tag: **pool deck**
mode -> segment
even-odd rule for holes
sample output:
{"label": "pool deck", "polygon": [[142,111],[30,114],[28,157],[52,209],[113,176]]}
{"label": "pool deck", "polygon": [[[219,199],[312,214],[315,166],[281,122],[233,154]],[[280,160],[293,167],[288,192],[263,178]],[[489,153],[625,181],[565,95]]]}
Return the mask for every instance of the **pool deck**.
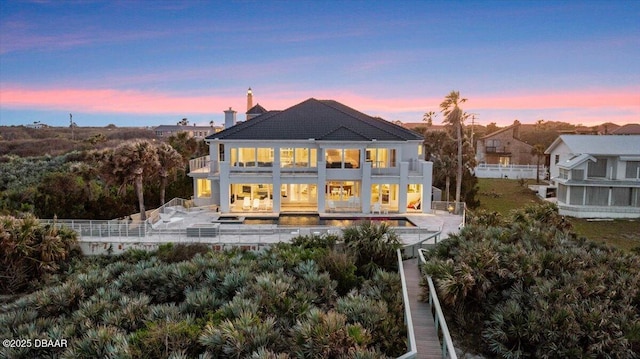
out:
{"label": "pool deck", "polygon": [[[220,249],[238,246],[253,249],[264,248],[279,242],[287,242],[300,235],[312,235],[339,234],[344,227],[318,226],[286,226],[270,224],[213,223],[220,216],[234,216],[239,214],[220,213],[204,208],[200,208],[187,210],[183,208],[172,208],[147,230],[143,229],[144,222],[131,222],[121,221],[116,230],[112,228],[87,231],[86,227],[82,230],[93,235],[79,235],[79,242],[84,254],[101,254],[108,250],[118,254],[132,248],[152,250],[162,243],[204,243]],[[432,214],[411,213],[399,214],[379,214],[362,216],[368,218],[406,218],[417,227],[393,227],[405,245],[420,243],[430,244],[435,242],[434,238],[427,239],[440,231],[439,239],[447,238],[449,233],[456,233],[462,221],[461,216],[442,211]],[[354,213],[321,213],[319,217],[340,218],[355,218],[363,215]],[[279,213],[247,213],[240,215],[247,218],[277,218]],[[104,222],[99,225],[94,224],[95,228],[105,226]]]}

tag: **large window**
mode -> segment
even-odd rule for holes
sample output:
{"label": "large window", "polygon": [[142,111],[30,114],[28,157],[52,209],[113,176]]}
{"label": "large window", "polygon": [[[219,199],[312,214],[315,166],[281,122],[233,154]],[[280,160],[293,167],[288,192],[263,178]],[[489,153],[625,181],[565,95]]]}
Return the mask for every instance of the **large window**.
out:
{"label": "large window", "polygon": [[583,186],[574,186],[570,188],[570,193],[569,204],[576,205],[583,205],[584,203],[584,199],[585,187]]}
{"label": "large window", "polygon": [[366,161],[371,163],[373,168],[381,168],[396,167],[396,149],[378,148],[371,148],[366,150]]}
{"label": "large window", "polygon": [[588,162],[588,177],[602,177],[602,178],[606,177],[607,162],[607,158],[600,158],[595,162]]}
{"label": "large window", "polygon": [[639,179],[640,177],[640,161],[627,161],[626,164],[626,169],[625,178]]}
{"label": "large window", "polygon": [[568,179],[568,176],[569,170],[560,168],[562,169],[559,169],[559,178],[562,179]]}
{"label": "large window", "polygon": [[326,198],[332,200],[340,200],[345,201],[351,198],[360,198],[360,182],[352,181],[331,181],[326,183],[326,188],[325,190]]}
{"label": "large window", "polygon": [[572,169],[571,171],[571,175],[573,180],[584,180],[584,170],[582,169]]}
{"label": "large window", "polygon": [[633,203],[633,188],[621,188],[613,187],[612,190],[612,206],[631,206]]}
{"label": "large window", "polygon": [[272,148],[257,148],[250,147],[246,148],[231,148],[231,162],[233,167],[271,167],[274,159],[274,152]]}
{"label": "large window", "polygon": [[558,184],[557,197],[558,201],[564,203],[566,203],[567,186],[566,186],[562,184]]}
{"label": "large window", "polygon": [[378,203],[385,205],[398,202],[397,201],[398,184],[373,184],[371,187],[371,204]]}
{"label": "large window", "polygon": [[486,141],[486,152],[488,153],[492,153],[499,152],[499,148],[501,145],[501,144],[500,140],[496,139],[491,139]]}
{"label": "large window", "polygon": [[326,167],[329,168],[342,168],[355,169],[360,168],[360,150],[356,149],[328,149],[325,151]]}
{"label": "large window", "polygon": [[206,179],[197,179],[197,197],[202,198],[210,198],[211,196],[211,184],[210,180]]}
{"label": "large window", "polygon": [[280,160],[282,168],[290,168],[294,167],[296,168],[317,167],[317,149],[313,148],[280,148]]}
{"label": "large window", "polygon": [[274,152],[272,148],[257,148],[257,161],[258,161],[257,165],[260,167],[271,167],[273,163],[274,157]]}
{"label": "large window", "polygon": [[607,187],[587,187],[586,200],[586,205],[604,206],[608,206],[609,188]]}

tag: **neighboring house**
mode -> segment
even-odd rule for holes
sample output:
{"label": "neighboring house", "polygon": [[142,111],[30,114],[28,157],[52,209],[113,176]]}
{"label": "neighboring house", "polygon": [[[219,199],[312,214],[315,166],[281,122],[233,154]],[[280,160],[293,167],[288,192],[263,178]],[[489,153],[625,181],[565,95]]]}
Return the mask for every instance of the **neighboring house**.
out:
{"label": "neighboring house", "polygon": [[379,118],[372,117],[332,100],[318,100],[312,98],[282,111],[268,111],[241,123],[236,123],[236,112],[231,109],[225,111],[225,130],[207,137],[210,148],[210,156],[192,160],[189,175],[194,178],[194,200],[196,205],[218,205],[222,212],[251,212],[258,211],[281,212],[322,212],[383,213],[390,211],[404,213],[408,211],[431,213],[432,163],[421,159],[422,136],[405,128]]}
{"label": "neighboring house", "polygon": [[178,133],[183,132],[187,132],[189,136],[198,139],[203,139],[208,136],[220,130],[220,128],[213,127],[209,126],[202,126],[166,125],[161,125],[153,129],[157,137],[163,138],[167,138]]}
{"label": "neighboring house", "polygon": [[516,165],[536,165],[537,162],[536,157],[531,154],[533,147],[529,144],[520,140],[520,122],[516,120],[513,125],[488,134],[478,139],[476,149],[476,160],[478,164],[484,164],[493,165],[498,164],[503,166]]}
{"label": "neighboring house", "polygon": [[611,132],[611,134],[620,135],[640,135],[640,124],[627,124],[618,128]]}
{"label": "neighboring house", "polygon": [[560,214],[583,218],[640,218],[640,136],[636,135],[619,136],[613,135],[560,135],[545,152],[550,155],[551,161],[550,173],[552,181],[557,187],[557,201]]}

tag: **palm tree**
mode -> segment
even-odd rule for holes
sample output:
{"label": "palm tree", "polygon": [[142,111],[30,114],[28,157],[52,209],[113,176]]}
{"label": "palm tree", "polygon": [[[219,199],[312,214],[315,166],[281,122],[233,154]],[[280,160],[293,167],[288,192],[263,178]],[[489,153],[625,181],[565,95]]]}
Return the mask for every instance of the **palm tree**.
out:
{"label": "palm tree", "polygon": [[428,128],[433,125],[433,120],[436,116],[437,118],[437,113],[433,111],[428,111],[430,112],[426,112],[423,116],[423,121],[425,121],[427,125],[427,129]]}
{"label": "palm tree", "polygon": [[461,98],[458,91],[452,91],[440,105],[441,111],[444,114],[445,118],[444,122],[454,127],[457,143],[457,163],[456,186],[456,213],[459,213],[459,206],[461,191],[463,172],[463,158],[462,154],[463,150],[462,141],[462,129],[464,120],[469,116],[458,106],[468,100],[464,98]]}
{"label": "palm tree", "polygon": [[120,192],[123,193],[127,184],[133,183],[138,200],[140,211],[140,220],[146,220],[143,191],[143,183],[144,175],[152,173],[159,167],[158,156],[153,145],[148,140],[125,143],[119,146],[112,151],[106,153],[103,164],[104,172],[111,181],[116,182],[120,184]]}
{"label": "palm tree", "polygon": [[539,177],[540,170],[540,166],[541,158],[543,158],[545,150],[544,146],[541,144],[538,144],[534,145],[531,151],[531,155],[536,156],[537,163],[536,178],[536,183],[540,183],[540,175]]}
{"label": "palm tree", "polygon": [[184,164],[182,156],[172,147],[168,144],[163,142],[158,146],[156,147],[156,151],[159,163],[158,172],[160,179],[160,199],[161,205],[165,205],[165,193],[169,175],[173,173],[178,169],[184,168]]}
{"label": "palm tree", "polygon": [[185,164],[187,164],[192,157],[198,150],[198,145],[197,141],[186,132],[182,131],[177,133],[173,135],[168,138],[168,142],[183,158]]}
{"label": "palm tree", "polygon": [[81,178],[84,184],[84,188],[88,202],[93,200],[92,182],[96,177],[98,170],[93,166],[87,162],[77,162],[71,164],[69,169],[71,173]]}
{"label": "palm tree", "polygon": [[[444,176],[445,182],[446,201],[450,202],[450,178],[456,175],[455,170],[455,159],[447,155],[443,155],[434,160],[434,166],[437,170],[438,176]],[[447,207],[449,204],[447,202]]]}

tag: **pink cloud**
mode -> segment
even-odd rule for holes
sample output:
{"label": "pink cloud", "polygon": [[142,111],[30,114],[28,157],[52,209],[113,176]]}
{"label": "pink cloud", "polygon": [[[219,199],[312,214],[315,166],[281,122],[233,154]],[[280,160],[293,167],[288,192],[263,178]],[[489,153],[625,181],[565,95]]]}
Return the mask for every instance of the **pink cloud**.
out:
{"label": "pink cloud", "polygon": [[499,95],[497,96],[482,96],[468,100],[468,106],[480,109],[552,109],[575,108],[585,108],[589,109],[600,108],[633,108],[640,109],[640,89],[625,89],[623,90],[593,91],[581,91],[569,92],[521,94],[510,96]]}
{"label": "pink cloud", "polygon": [[0,106],[8,108],[31,109],[41,109],[109,113],[156,114],[203,113],[219,112],[237,99],[232,97],[195,96],[183,97],[166,93],[144,92],[129,90],[99,89],[32,89],[3,86],[0,98]]}
{"label": "pink cloud", "polygon": [[[232,105],[239,113],[244,112],[245,99],[243,92],[236,94],[189,95],[161,92],[109,89],[83,89],[73,88],[51,89],[36,89],[4,84],[0,95],[0,108],[76,111],[104,113],[157,114],[218,114]],[[640,122],[640,90],[631,88],[610,90],[502,95],[503,94],[478,96],[470,94],[464,107],[467,112],[479,113],[484,122],[511,122],[517,118],[525,122],[543,118],[547,120],[566,120],[585,123],[600,122],[604,119],[628,122]],[[268,109],[284,109],[311,97],[319,99],[333,99],[371,115],[378,116],[391,120],[399,119],[405,122],[420,122],[422,113],[431,110],[437,111],[444,97],[379,98],[357,94],[349,91],[321,90],[296,90],[292,84],[255,91],[254,103],[259,103]],[[482,113],[492,113],[492,119]]]}

